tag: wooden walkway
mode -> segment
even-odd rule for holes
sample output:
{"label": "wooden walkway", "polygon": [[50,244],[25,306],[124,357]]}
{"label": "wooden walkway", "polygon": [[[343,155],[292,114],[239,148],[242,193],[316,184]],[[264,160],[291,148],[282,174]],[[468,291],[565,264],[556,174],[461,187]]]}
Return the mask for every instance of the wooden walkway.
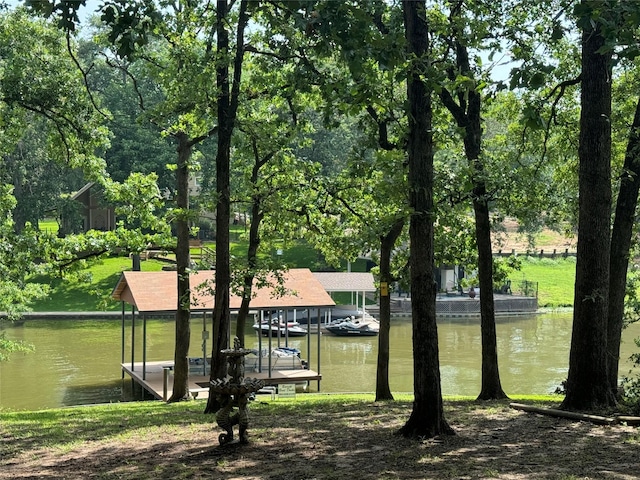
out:
{"label": "wooden walkway", "polygon": [[[132,369],[131,363],[121,364],[123,372],[130,376],[132,380],[158,399],[165,400],[170,396],[173,388],[173,361],[146,361],[146,373],[143,380],[142,362],[135,362]],[[303,369],[289,370],[272,370],[270,376],[266,368],[261,372],[246,373],[247,378],[257,378],[265,381],[265,385],[294,384],[301,384],[306,386],[308,382],[318,381],[318,392],[320,387],[321,374],[312,370]],[[209,375],[190,373],[189,378],[189,389],[192,395],[207,398],[209,389],[200,385],[207,385],[209,381]]]}

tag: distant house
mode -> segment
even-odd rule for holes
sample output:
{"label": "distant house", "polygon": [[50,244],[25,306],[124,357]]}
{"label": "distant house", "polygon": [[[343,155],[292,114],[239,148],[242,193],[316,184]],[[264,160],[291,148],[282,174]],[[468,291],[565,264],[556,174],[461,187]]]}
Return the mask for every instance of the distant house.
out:
{"label": "distant house", "polygon": [[438,285],[439,291],[444,291],[448,292],[459,291],[460,287],[460,282],[465,276],[464,268],[457,265],[449,265],[443,264],[435,269],[435,279]]}
{"label": "distant house", "polygon": [[116,225],[115,208],[106,204],[101,187],[93,182],[88,183],[72,196],[72,199],[80,203],[79,215],[78,219],[82,221],[81,228],[82,232],[86,232],[89,230],[95,230],[106,231],[115,230]]}

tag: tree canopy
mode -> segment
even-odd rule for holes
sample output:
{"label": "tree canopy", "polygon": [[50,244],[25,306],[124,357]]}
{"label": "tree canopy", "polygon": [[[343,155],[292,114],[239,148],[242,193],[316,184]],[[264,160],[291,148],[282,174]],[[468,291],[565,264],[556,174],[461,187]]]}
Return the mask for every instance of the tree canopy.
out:
{"label": "tree canopy", "polygon": [[[474,273],[482,293],[483,383],[479,398],[503,398],[498,369],[492,289],[501,279],[492,250],[504,217],[515,217],[528,233],[547,225],[579,233],[572,350],[565,408],[587,408],[614,403],[624,298],[637,202],[637,109],[638,6],[632,2],[584,0],[580,2],[381,1],[181,2],[108,0],[100,5],[94,38],[77,38],[79,2],[71,0],[28,0],[28,6],[51,20],[32,20],[21,7],[0,16],[0,110],[3,135],[0,139],[3,231],[8,243],[31,255],[7,260],[7,290],[26,281],[18,266],[42,257],[60,269],[85,252],[98,255],[119,246],[138,252],[157,233],[168,235],[167,223],[173,223],[179,283],[174,401],[187,397],[190,272],[188,240],[198,216],[188,190],[189,176],[203,174],[204,188],[197,203],[216,213],[216,291],[212,378],[225,376],[224,361],[219,355],[230,337],[229,291],[243,287],[248,300],[255,277],[275,268],[259,252],[290,236],[308,239],[334,266],[365,254],[377,260],[380,286],[401,280],[412,289],[416,396],[414,411],[402,432],[413,437],[451,432],[442,412],[433,273],[436,264],[461,264]],[[82,181],[96,181],[119,208],[121,224],[114,233],[75,235],[44,241],[36,222]],[[250,251],[241,266],[231,264],[229,227],[234,208],[250,212]],[[392,397],[384,380],[389,323],[381,332],[378,397]],[[509,62],[509,78],[496,79],[495,66]],[[15,305],[25,306],[14,288]],[[212,398],[206,410],[217,410]]]}

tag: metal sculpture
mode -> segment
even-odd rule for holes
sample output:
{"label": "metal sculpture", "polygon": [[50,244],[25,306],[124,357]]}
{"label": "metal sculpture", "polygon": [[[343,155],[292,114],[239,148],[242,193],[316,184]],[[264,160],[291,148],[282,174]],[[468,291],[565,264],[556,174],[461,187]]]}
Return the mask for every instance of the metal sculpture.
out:
{"label": "metal sculpture", "polygon": [[239,425],[239,443],[248,443],[248,437],[247,430],[249,422],[248,401],[250,394],[258,391],[264,387],[264,381],[253,378],[244,378],[244,357],[252,351],[241,347],[237,336],[234,340],[234,348],[220,351],[227,359],[228,365],[228,376],[224,379],[215,379],[210,382],[211,392],[217,394],[221,407],[216,416],[217,423],[226,433],[219,434],[219,441],[222,446],[234,440],[233,426]]}

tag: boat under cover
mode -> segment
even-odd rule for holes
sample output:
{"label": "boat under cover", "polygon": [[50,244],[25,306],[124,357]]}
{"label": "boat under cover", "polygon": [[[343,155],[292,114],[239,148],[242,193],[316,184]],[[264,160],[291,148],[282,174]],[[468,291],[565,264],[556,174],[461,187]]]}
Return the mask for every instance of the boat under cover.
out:
{"label": "boat under cover", "polygon": [[306,329],[300,326],[299,322],[287,322],[287,323],[279,321],[264,321],[259,324],[257,323],[253,325],[254,330],[261,333],[264,336],[269,336],[270,333],[272,337],[297,337],[306,336],[308,333]]}
{"label": "boat under cover", "polygon": [[245,362],[245,372],[257,372],[261,368],[267,370],[270,366],[272,370],[294,370],[309,369],[308,365],[306,361],[301,359],[299,349],[290,347],[278,347],[272,349],[270,353],[268,349],[263,348],[260,352],[256,349],[253,349],[251,354],[247,355],[244,360]]}

